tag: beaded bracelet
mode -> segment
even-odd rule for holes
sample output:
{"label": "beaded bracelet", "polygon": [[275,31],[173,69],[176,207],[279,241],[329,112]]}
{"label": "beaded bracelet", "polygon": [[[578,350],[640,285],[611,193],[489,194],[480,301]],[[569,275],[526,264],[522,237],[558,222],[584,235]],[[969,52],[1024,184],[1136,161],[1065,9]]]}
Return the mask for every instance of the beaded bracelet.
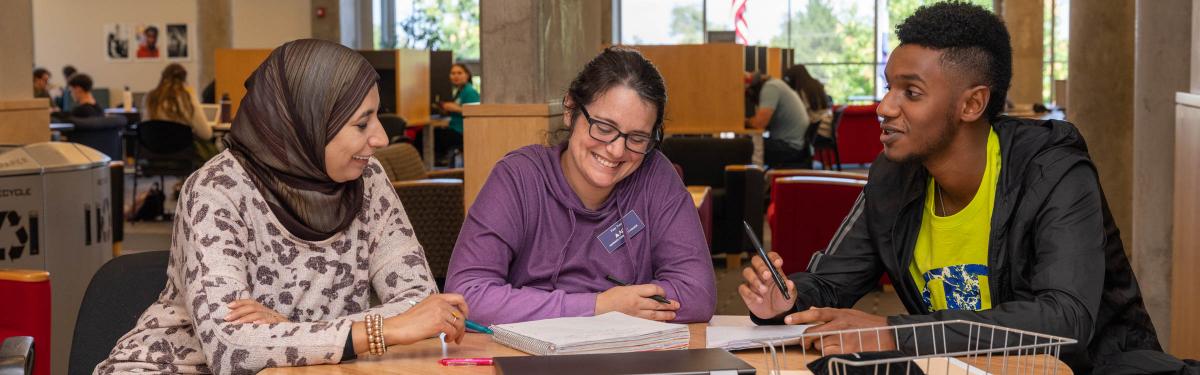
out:
{"label": "beaded bracelet", "polygon": [[368,314],[366,318],[365,322],[369,347],[369,354],[378,356],[386,353],[387,347],[383,332],[383,320],[380,314]]}

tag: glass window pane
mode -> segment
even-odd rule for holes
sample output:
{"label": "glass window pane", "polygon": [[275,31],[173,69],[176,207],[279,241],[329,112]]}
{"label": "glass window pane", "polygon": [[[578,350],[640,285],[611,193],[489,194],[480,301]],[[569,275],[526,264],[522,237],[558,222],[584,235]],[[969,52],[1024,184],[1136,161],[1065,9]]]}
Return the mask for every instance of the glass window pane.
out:
{"label": "glass window pane", "polygon": [[[789,44],[787,32],[788,13],[790,2],[781,0],[771,1],[752,1],[746,0],[743,16],[746,23],[743,33],[750,45],[778,47],[785,47]],[[734,31],[735,6],[741,1],[717,0],[708,0],[706,4],[708,30],[721,31]]]}
{"label": "glass window pane", "polygon": [[791,4],[793,15],[791,19],[791,44],[795,51],[795,63],[873,63],[874,35],[874,0],[792,0]]}
{"label": "glass window pane", "polygon": [[650,45],[657,44],[695,44],[703,42],[703,0],[622,0],[620,6],[620,44]]}
{"label": "glass window pane", "polygon": [[869,101],[875,99],[873,87],[874,83],[873,75],[875,70],[873,64],[805,64],[806,67],[813,77],[822,82],[825,86],[826,93],[832,97],[837,104],[844,104],[851,101]]}

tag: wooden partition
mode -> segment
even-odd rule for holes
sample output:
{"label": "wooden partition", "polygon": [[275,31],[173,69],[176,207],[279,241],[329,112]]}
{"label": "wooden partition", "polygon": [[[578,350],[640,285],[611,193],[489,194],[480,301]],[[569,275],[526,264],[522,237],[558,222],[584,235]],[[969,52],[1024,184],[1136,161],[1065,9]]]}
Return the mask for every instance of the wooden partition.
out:
{"label": "wooden partition", "polygon": [[366,57],[381,75],[380,97],[388,110],[404,118],[411,125],[425,125],[430,123],[431,108],[430,81],[430,53],[424,50],[398,49],[396,50],[363,50],[359,52]]}
{"label": "wooden partition", "polygon": [[[411,124],[428,124],[430,120],[430,60],[429,51],[402,49],[398,50],[358,51],[365,57],[387,82],[381,84],[381,98],[388,109],[403,117]],[[268,56],[271,50],[263,49],[218,49],[216,53],[216,93],[218,100],[223,93],[229,93],[232,101],[232,111],[235,115],[245,94],[244,82]]]}
{"label": "wooden partition", "polygon": [[272,50],[266,49],[217,49],[215,56],[215,74],[216,78],[215,97],[219,101],[224,93],[228,93],[232,102],[230,118],[236,114],[242,100],[246,93],[245,82],[257,68],[269,55]]}
{"label": "wooden partition", "polygon": [[779,48],[768,48],[767,57],[767,73],[774,78],[781,79],[783,78],[784,67],[783,60],[783,49]]}
{"label": "wooden partition", "polygon": [[0,100],[0,145],[21,145],[50,141],[49,116],[49,100],[44,98],[30,99],[8,100]]}
{"label": "wooden partition", "polygon": [[1181,358],[1200,358],[1200,320],[1195,317],[1200,310],[1200,301],[1195,290],[1200,284],[1200,273],[1195,272],[1200,266],[1200,225],[1200,168],[1195,167],[1200,158],[1200,94],[1177,93],[1175,140],[1174,191],[1174,228],[1173,235],[1171,309],[1171,330],[1169,348],[1170,353]]}
{"label": "wooden partition", "polygon": [[744,130],[744,96],[743,69],[745,60],[744,47],[736,44],[705,44],[701,45],[676,45],[628,46],[638,50],[655,64],[665,79],[668,93],[668,103],[665,113],[665,131],[669,134],[709,134]]}
{"label": "wooden partition", "polygon": [[548,144],[554,130],[562,126],[562,107],[560,102],[540,104],[489,104],[464,106],[464,207],[468,210],[491,172],[493,166],[509,152],[530,144]]}

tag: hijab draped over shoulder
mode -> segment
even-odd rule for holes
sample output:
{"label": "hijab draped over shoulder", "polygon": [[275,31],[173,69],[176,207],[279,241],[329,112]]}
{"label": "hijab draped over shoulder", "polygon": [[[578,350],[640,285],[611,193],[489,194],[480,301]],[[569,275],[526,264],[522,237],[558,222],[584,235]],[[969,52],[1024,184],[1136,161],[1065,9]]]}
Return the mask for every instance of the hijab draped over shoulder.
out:
{"label": "hijab draped over shoulder", "polygon": [[275,49],[244,84],[248,92],[241,102],[226,143],[232,154],[242,165],[276,217],[294,235],[304,240],[315,241],[326,239],[348,227],[362,208],[364,189],[362,178],[342,183],[333,181],[325,171],[325,146],[351,118],[378,79],[378,75],[366,59],[355,51],[333,42],[311,39],[291,41]]}

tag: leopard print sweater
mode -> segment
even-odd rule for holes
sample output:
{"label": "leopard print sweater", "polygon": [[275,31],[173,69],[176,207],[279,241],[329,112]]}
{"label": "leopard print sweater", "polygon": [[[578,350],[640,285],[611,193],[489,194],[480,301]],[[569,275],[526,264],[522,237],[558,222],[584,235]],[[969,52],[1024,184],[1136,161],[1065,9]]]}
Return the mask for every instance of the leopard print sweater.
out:
{"label": "leopard print sweater", "polygon": [[[409,300],[419,300],[436,291],[425,257],[396,194],[378,162],[374,158],[364,170],[364,207],[351,225],[342,232],[320,242],[303,241],[287,232],[269,209],[261,195],[238,162],[227,151],[212,159],[186,180],[176,211],[166,286],[155,303],[142,314],[133,330],[121,337],[107,359],[96,367],[95,373],[154,372],[181,373],[253,373],[268,367],[337,363],[341,358],[352,324],[369,312],[391,317],[410,308]],[[231,324],[222,319],[230,310],[226,304],[237,299],[252,299],[289,318],[290,323],[266,324]],[[383,305],[370,308],[368,293],[372,288]]]}

